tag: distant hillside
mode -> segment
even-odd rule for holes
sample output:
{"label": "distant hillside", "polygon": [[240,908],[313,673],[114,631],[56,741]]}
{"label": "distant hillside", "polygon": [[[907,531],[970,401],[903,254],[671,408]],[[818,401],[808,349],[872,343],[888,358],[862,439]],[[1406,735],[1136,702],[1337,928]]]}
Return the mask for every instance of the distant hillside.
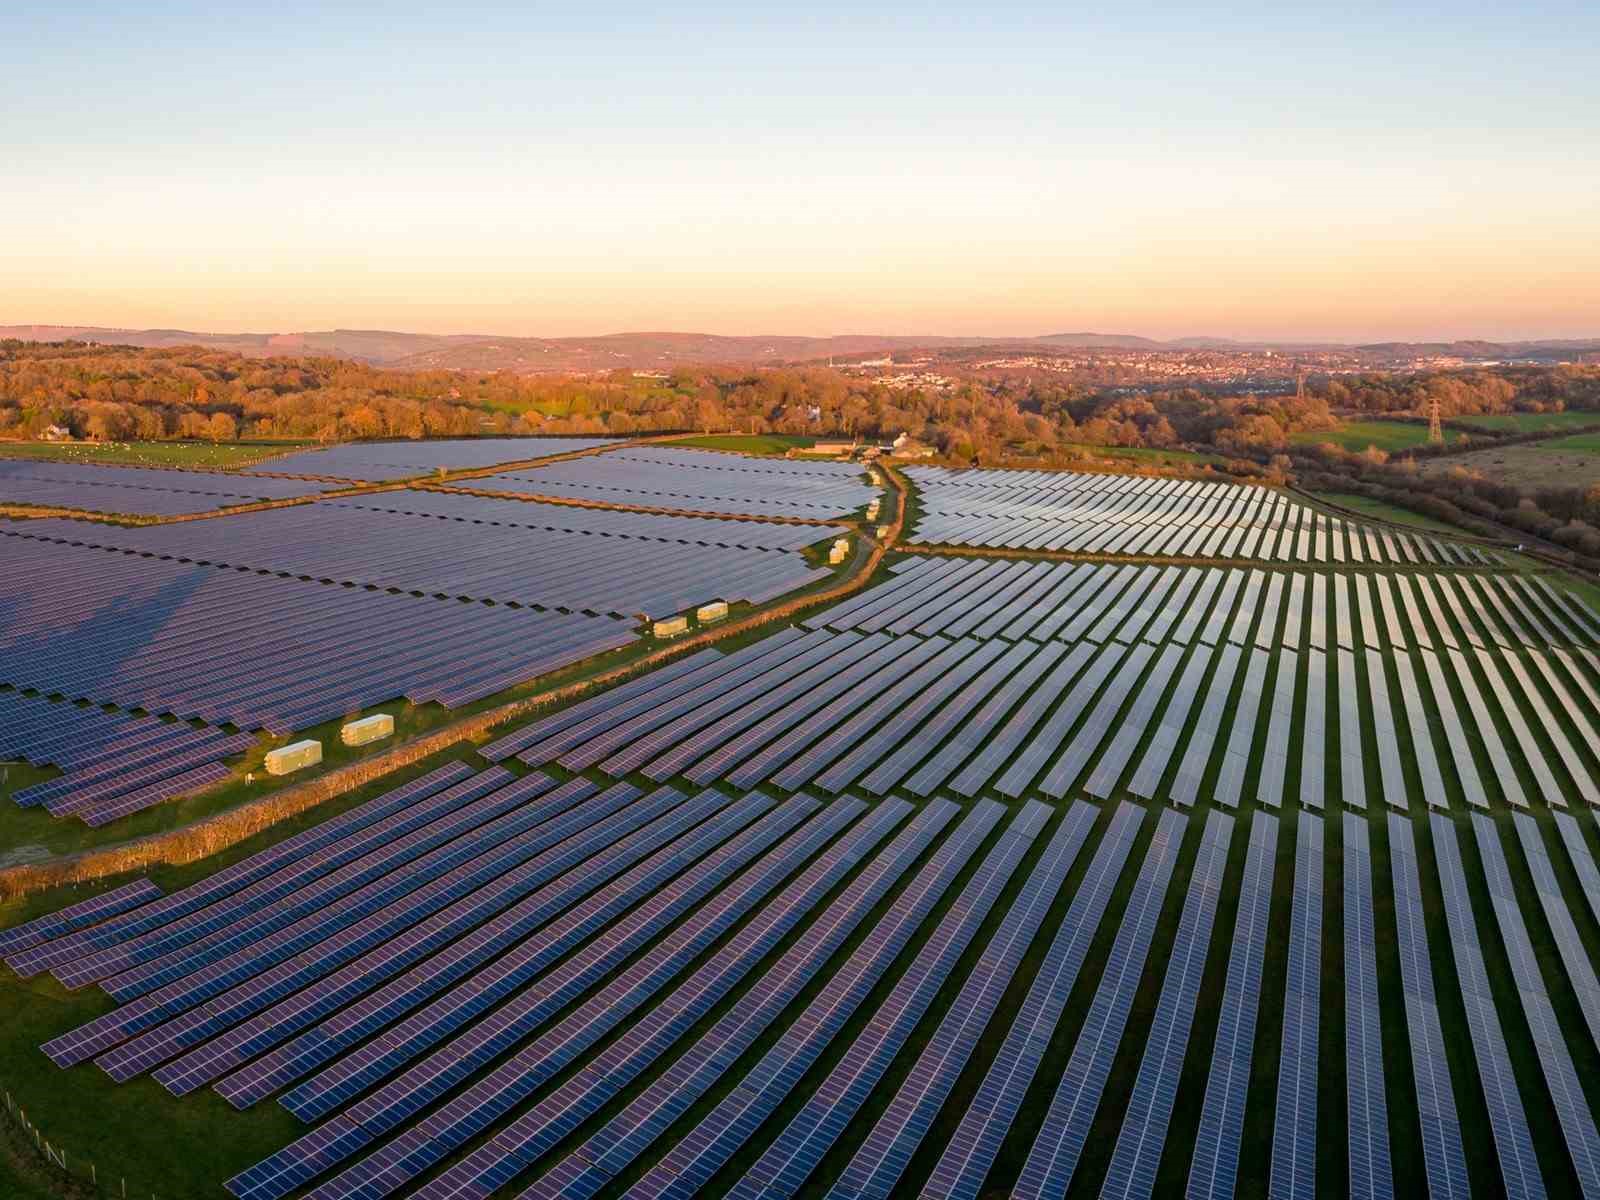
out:
{"label": "distant hillside", "polygon": [[1107,334],[1081,332],[1045,335],[1032,339],[1035,343],[1066,348],[1099,349],[1161,349],[1170,344],[1135,335]]}
{"label": "distant hillside", "polygon": [[194,346],[253,357],[313,355],[348,359],[400,370],[446,370],[527,374],[590,373],[617,369],[664,370],[693,365],[757,366],[842,360],[889,353],[982,347],[1064,350],[1197,350],[1242,351],[1271,348],[1285,351],[1356,349],[1382,360],[1444,355],[1472,359],[1519,358],[1553,361],[1579,353],[1600,352],[1600,339],[1498,343],[1471,341],[1428,343],[1379,343],[1355,347],[1313,342],[1287,343],[1246,342],[1203,336],[1161,341],[1131,334],[1080,332],[1016,338],[883,335],[801,336],[728,336],[689,332],[632,332],[586,337],[545,338],[480,335],[439,335],[377,330],[339,330],[280,333],[210,333],[170,329],[133,330],[86,326],[0,325],[0,338],[50,342],[67,340],[155,349]]}

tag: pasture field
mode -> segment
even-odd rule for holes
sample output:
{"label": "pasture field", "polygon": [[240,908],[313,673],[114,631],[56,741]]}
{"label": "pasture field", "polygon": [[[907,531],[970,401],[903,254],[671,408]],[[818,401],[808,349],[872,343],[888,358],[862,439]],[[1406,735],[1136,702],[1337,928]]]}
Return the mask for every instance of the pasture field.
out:
{"label": "pasture field", "polygon": [[1177,449],[1130,447],[1095,446],[1086,448],[1096,457],[1129,462],[1136,465],[1173,467],[1206,465],[1220,463],[1221,457],[1207,453]]}
{"label": "pasture field", "polygon": [[1600,453],[1600,432],[1589,432],[1565,437],[1537,444],[1547,450],[1557,452],[1583,451],[1590,453]]}
{"label": "pasture field", "polygon": [[1600,438],[1595,435],[1578,435],[1568,438],[1485,449],[1423,461],[1421,469],[1428,474],[1441,474],[1459,468],[1514,485],[1532,489],[1553,484],[1568,487],[1586,487],[1600,481]]}
{"label": "pasture field", "polygon": [[[1299,431],[1290,436],[1290,442],[1299,445],[1313,445],[1331,443],[1347,451],[1360,452],[1372,447],[1388,452],[1404,451],[1427,444],[1427,425],[1378,420],[1342,422],[1336,429]],[[1446,443],[1459,439],[1460,434],[1445,430]]]}
{"label": "pasture field", "polygon": [[1326,492],[1317,494],[1320,498],[1382,521],[1412,526],[1446,534],[1460,532],[1447,523],[1367,496],[1351,493]]}
{"label": "pasture field", "polygon": [[117,442],[56,442],[0,441],[0,457],[98,464],[221,470],[263,465],[273,459],[307,447],[311,442],[286,440],[219,443],[192,441]]}
{"label": "pasture field", "polygon": [[1541,413],[1523,412],[1471,415],[1451,418],[1454,423],[1491,431],[1521,434],[1535,432],[1558,432],[1571,429],[1600,425],[1600,411],[1569,410],[1556,413]]}

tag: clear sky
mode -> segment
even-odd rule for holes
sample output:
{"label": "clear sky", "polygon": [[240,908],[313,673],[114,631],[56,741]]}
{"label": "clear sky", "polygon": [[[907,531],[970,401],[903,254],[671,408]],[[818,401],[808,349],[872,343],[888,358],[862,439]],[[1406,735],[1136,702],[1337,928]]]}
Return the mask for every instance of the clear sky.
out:
{"label": "clear sky", "polygon": [[539,335],[666,329],[740,333],[1038,333],[1081,330],[1297,338],[1600,336],[1600,4],[1132,4],[556,4],[21,2],[7,6],[0,50],[0,321],[271,331],[349,327]]}

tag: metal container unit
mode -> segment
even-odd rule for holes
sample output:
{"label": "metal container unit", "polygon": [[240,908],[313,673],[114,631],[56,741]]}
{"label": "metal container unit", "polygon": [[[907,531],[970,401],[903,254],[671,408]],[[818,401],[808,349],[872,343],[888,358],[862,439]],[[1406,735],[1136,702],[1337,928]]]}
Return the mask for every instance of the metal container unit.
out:
{"label": "metal container unit", "polygon": [[269,774],[280,776],[295,772],[320,763],[323,757],[321,741],[306,739],[269,751],[265,757],[265,768]]}
{"label": "metal container unit", "polygon": [[345,724],[341,730],[341,741],[348,746],[360,746],[384,739],[394,735],[394,716],[384,713],[379,713]]}

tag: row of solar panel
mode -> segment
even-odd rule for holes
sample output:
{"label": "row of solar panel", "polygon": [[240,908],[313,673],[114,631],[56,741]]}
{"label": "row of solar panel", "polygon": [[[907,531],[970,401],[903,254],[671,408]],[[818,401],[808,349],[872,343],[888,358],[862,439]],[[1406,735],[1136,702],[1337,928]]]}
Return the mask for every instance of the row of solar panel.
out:
{"label": "row of solar panel", "polygon": [[[1123,785],[1135,795],[1192,804],[1201,796],[1214,760],[1219,765],[1207,794],[1230,808],[1242,802],[1259,742],[1255,797],[1277,808],[1296,777],[1300,802],[1321,809],[1330,777],[1346,805],[1366,807],[1366,739],[1376,741],[1382,798],[1403,811],[1411,793],[1397,747],[1410,742],[1424,799],[1437,806],[1449,803],[1425,697],[1431,694],[1462,795],[1474,806],[1487,807],[1493,779],[1509,804],[1527,806],[1516,763],[1526,761],[1546,804],[1560,807],[1573,793],[1597,805],[1594,747],[1600,744],[1600,661],[1591,650],[1480,650],[1443,661],[1431,651],[1384,647],[1376,621],[1355,621],[1344,586],[1292,588],[1281,614],[1263,601],[1259,618],[1246,608],[1252,589],[1214,585],[1218,572],[1125,568],[1133,586],[1101,589],[1099,607],[1072,618],[1105,645],[964,637],[895,638],[868,619],[875,606],[939,604],[963,564],[941,563],[900,573],[884,601],[856,598],[834,633],[819,618],[726,657],[709,652],[517,730],[485,748],[492,761],[518,755],[525,763],[667,778],[842,790],[978,793],[1067,795],[1088,766],[1085,791],[1106,798]],[[1288,637],[1260,623],[1298,621],[1303,590],[1324,613],[1331,593],[1340,601],[1330,629],[1350,630],[1353,648],[1271,650]],[[929,602],[898,595],[908,579],[936,592]],[[1472,743],[1481,746],[1493,770],[1481,773]],[[1430,692],[1423,692],[1413,664],[1419,657]],[[1403,702],[1390,703],[1390,667]],[[1357,626],[1379,641],[1368,645],[1352,636]],[[1503,718],[1516,750],[1499,734]]]}
{"label": "row of solar panel", "polygon": [[[29,525],[28,537],[54,539],[48,543],[155,556],[144,560],[218,565],[295,577],[429,595],[580,612],[666,616],[712,599],[761,601],[821,578],[827,571],[811,567],[799,552],[718,546],[505,525],[474,526],[467,537],[454,521],[340,504],[317,504],[259,512],[209,521],[127,528],[106,526],[89,529],[75,521],[51,519]],[[675,521],[681,519],[627,514],[634,520]]]}
{"label": "row of solar panel", "polygon": [[0,502],[96,512],[170,516],[204,512],[225,507],[313,495],[327,486],[309,481],[260,477],[234,473],[0,459]]}
{"label": "row of solar panel", "polygon": [[328,505],[436,518],[479,525],[559,531],[687,544],[789,551],[813,545],[831,532],[811,525],[746,519],[737,517],[716,518],[638,513],[513,499],[489,498],[460,491],[410,489],[324,502]]}
{"label": "row of solar panel", "polygon": [[0,757],[59,767],[63,773],[52,779],[15,790],[11,797],[22,806],[45,805],[53,815],[75,815],[94,827],[208,786],[229,776],[221,761],[248,748],[255,738],[144,716],[132,716],[95,707],[53,702],[43,697],[0,691]]}
{"label": "row of solar panel", "polygon": [[[281,1196],[336,1169],[465,1084],[457,1099],[315,1188],[312,1196],[481,1195],[533,1167],[543,1171],[525,1196],[588,1196],[649,1155],[629,1194],[693,1196],[807,1079],[805,1096],[733,1190],[740,1195],[791,1196],[810,1179],[916,1029],[1052,816],[1044,805],[1027,803],[975,866],[1003,811],[981,802],[962,819],[946,801],[929,804],[873,857],[911,807],[891,800],[862,817],[863,805],[708,794],[618,794],[602,814],[590,784],[533,858],[548,868],[516,907],[480,900],[519,917],[453,943],[448,968],[371,946],[330,978],[335,996],[274,1005],[281,1028],[253,1018],[160,1074],[169,1087],[186,1091],[304,1029],[402,970],[406,986],[382,990],[390,1019],[448,986],[458,1007],[447,1029],[423,1024],[368,1043],[360,1071],[300,1113],[321,1115],[377,1084],[482,1013],[478,1025],[229,1186],[239,1196]],[[971,1054],[1095,824],[1095,809],[1081,800],[1066,811],[959,994],[838,1177],[833,1195],[890,1196]],[[1114,813],[978,1091],[930,1171],[926,1195],[977,1196],[1018,1117],[1144,826],[1142,809],[1124,802]],[[1088,1007],[1014,1188],[1024,1195],[1064,1196],[1104,1108],[1104,1090],[1151,952],[1187,821],[1167,809],[1147,843]],[[1123,1197],[1154,1195],[1230,846],[1233,819],[1213,811],[1200,833],[1136,1078],[1117,1121],[1102,1192]],[[1261,812],[1253,819],[1188,1194],[1233,1194],[1272,889],[1278,821]],[[1317,1087],[1323,845],[1320,819],[1299,816],[1271,1177],[1282,1195],[1310,1195],[1317,1181]],[[1373,921],[1374,890],[1365,819],[1349,813],[1343,819],[1345,1080],[1352,1194],[1391,1195]],[[1436,1194],[1465,1194],[1466,1169],[1442,1056],[1425,1051],[1438,1020],[1411,824],[1393,813],[1386,824],[1428,1182]],[[1472,819],[1490,897],[1580,1183],[1600,1147],[1526,932],[1494,823]],[[1436,814],[1430,827],[1476,1057],[1494,1072],[1505,1059],[1451,821]],[[1517,836],[1580,999],[1593,981],[1537,826],[1518,817]],[[131,914],[181,899],[124,894],[6,935],[2,945],[84,943],[84,919],[132,929]],[[1484,1074],[1508,1193],[1540,1194],[1516,1084],[1497,1092]],[[968,878],[849,1047],[820,1080],[810,1072],[963,874]],[[696,962],[701,965],[625,1035],[509,1124],[499,1123]],[[305,1071],[279,1056],[275,1072],[236,1071],[235,1103],[259,1099]],[[1599,915],[1600,875],[1575,820],[1561,815],[1561,837]],[[668,1054],[672,1065],[596,1128],[589,1120]],[[720,1085],[725,1095],[683,1136],[661,1143],[699,1096]],[[674,932],[576,1009],[570,1005],[669,925]],[[343,1039],[345,1048],[382,1029],[368,1007]],[[709,1027],[696,1022],[738,987],[741,1000]],[[478,1071],[543,1027],[545,1032],[484,1077]],[[428,1168],[473,1143],[477,1147],[419,1186]],[[374,835],[386,818],[375,801],[360,825]],[[621,913],[617,939],[584,940]],[[568,905],[587,893],[600,907],[568,918]],[[553,1151],[581,1128],[587,1140],[549,1163]],[[761,902],[802,864],[809,864],[770,905]],[[537,946],[528,957],[494,957],[514,945]],[[815,919],[809,914],[847,878],[850,882]],[[727,892],[721,881],[764,854]],[[562,962],[584,963],[557,983]],[[747,1053],[773,1027],[759,1058]]]}
{"label": "row of solar panel", "polygon": [[359,482],[378,482],[431,474],[441,470],[478,469],[589,449],[608,444],[616,439],[584,437],[503,437],[348,443],[327,448],[302,451],[275,458],[240,473],[246,476],[262,474],[300,474]]}
{"label": "row of solar panel", "polygon": [[[806,620],[805,625],[902,634],[1080,640],[1105,641],[1106,629],[1132,610],[1146,612],[1157,642],[1169,628],[1175,640],[1218,642],[1242,586],[1243,592],[1228,640],[1243,642],[1250,620],[1260,611],[1254,644],[1266,648],[1274,643],[1328,649],[1330,634],[1339,647],[1354,648],[1358,627],[1367,645],[1377,645],[1380,612],[1392,646],[1433,648],[1435,635],[1445,647],[1460,649],[1454,627],[1472,648],[1600,644],[1600,616],[1538,577],[1477,575],[1279,573],[1253,569],[1021,562],[920,556],[902,561],[891,580]],[[1438,600],[1441,595],[1456,625],[1447,620]],[[1422,613],[1425,606],[1437,633],[1431,634]]]}
{"label": "row of solar panel", "polygon": [[843,463],[753,459],[735,455],[668,447],[633,447],[529,470],[500,474],[472,481],[473,488],[699,512],[829,519],[844,517],[866,506],[880,491],[867,483],[861,467]]}
{"label": "row of solar panel", "polygon": [[919,514],[912,538],[924,543],[1094,553],[1359,564],[1405,564],[1494,565],[1495,556],[1474,546],[1379,528],[1328,516],[1267,489],[1165,481],[1172,486],[1137,491],[1125,488],[1029,489],[953,484],[932,470],[911,468],[909,472],[919,488]]}
{"label": "row of solar panel", "polygon": [[5,682],[18,688],[285,734],[396,697],[455,706],[502,690],[514,683],[631,642],[636,634],[627,620],[436,601],[68,546],[26,537],[0,536],[0,650]]}

